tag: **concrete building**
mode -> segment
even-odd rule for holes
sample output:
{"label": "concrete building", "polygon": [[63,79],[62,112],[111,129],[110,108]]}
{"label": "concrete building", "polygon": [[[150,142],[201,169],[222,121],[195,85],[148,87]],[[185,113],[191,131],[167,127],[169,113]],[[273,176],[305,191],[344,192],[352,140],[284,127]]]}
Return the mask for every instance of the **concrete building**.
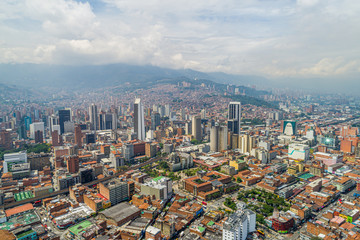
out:
{"label": "concrete building", "polygon": [[166,177],[161,176],[156,178],[155,177],[152,181],[142,184],[141,187],[141,194],[146,195],[153,196],[157,199],[168,199],[172,194],[172,183],[171,179]]}
{"label": "concrete building", "polygon": [[349,189],[355,186],[356,182],[352,179],[347,177],[342,177],[342,178],[333,182],[333,184],[337,189],[338,190],[342,193],[346,192]]}
{"label": "concrete building", "polygon": [[55,176],[55,181],[54,187],[56,191],[57,191],[68,188],[77,184],[80,183],[80,176],[77,174],[65,174],[61,175]]}
{"label": "concrete building", "polygon": [[256,214],[250,210],[239,210],[237,211],[231,215],[229,217],[224,223],[223,228],[222,239],[225,240],[244,240],[247,238],[248,234],[255,231],[256,223]]}
{"label": "concrete building", "polygon": [[111,205],[113,206],[119,203],[129,199],[128,188],[128,183],[122,181],[118,179],[112,179],[110,180],[99,184],[99,190],[100,194],[111,201]]}
{"label": "concrete building", "polygon": [[309,146],[304,144],[289,144],[288,151],[288,157],[291,159],[298,161],[305,161],[309,160],[310,150]]}
{"label": "concrete building", "polygon": [[125,160],[129,160],[134,157],[134,145],[132,144],[124,144],[122,147],[122,153]]}
{"label": "concrete building", "polygon": [[1,130],[3,131],[0,131],[0,147],[6,149],[4,150],[8,150],[12,149],[13,145],[12,139],[11,136],[11,132],[5,130]]}
{"label": "concrete building", "polygon": [[140,216],[141,212],[141,210],[134,206],[126,202],[117,205],[109,208],[99,214],[100,219],[106,219],[108,223],[109,224],[117,226],[120,226],[127,222],[132,220]]}
{"label": "concrete building", "polygon": [[337,154],[333,154],[321,152],[317,152],[313,154],[316,160],[322,161],[322,163],[328,166],[343,162],[343,155]]}
{"label": "concrete building", "polygon": [[75,127],[74,142],[78,147],[82,147],[82,133],[80,125],[77,124]]}
{"label": "concrete building", "polygon": [[243,135],[244,136],[239,137],[239,146],[241,150],[241,153],[250,153],[251,151],[255,146],[255,138],[247,134]]}
{"label": "concrete building", "polygon": [[161,233],[160,229],[157,228],[152,226],[148,226],[145,233],[145,239],[147,239],[160,240],[161,238]]}
{"label": "concrete building", "polygon": [[153,143],[146,143],[145,146],[145,153],[147,157],[151,158],[156,156],[157,150],[157,144]]}
{"label": "concrete building", "polygon": [[21,164],[23,163],[27,163],[27,156],[26,152],[21,152],[17,153],[6,154],[4,155],[3,172],[5,173],[14,171],[13,170],[13,165]]}
{"label": "concrete building", "polygon": [[170,171],[180,171],[180,170],[192,168],[194,164],[193,161],[193,159],[191,155],[186,153],[178,153],[174,152],[169,155],[169,160],[168,162],[170,166]]}
{"label": "concrete building", "polygon": [[219,152],[225,150],[227,150],[228,146],[228,128],[225,126],[212,126],[210,130],[210,150],[215,152]]}
{"label": "concrete building", "polygon": [[35,135],[37,131],[41,131],[44,135],[45,132],[44,127],[44,122],[37,122],[30,124],[30,137],[31,139],[35,139]]}
{"label": "concrete building", "polygon": [[91,130],[96,130],[94,131],[98,130],[98,117],[97,106],[94,104],[92,104],[89,108],[90,121],[91,127],[90,125]]}
{"label": "concrete building", "polygon": [[141,140],[145,140],[145,132],[144,113],[144,107],[142,103],[140,98],[136,98],[135,100],[134,107],[134,131],[137,135],[137,139]]}
{"label": "concrete building", "polygon": [[296,121],[284,121],[286,120],[282,121],[281,130],[282,128],[282,133],[287,136],[292,136],[296,135],[297,128],[297,124]]}
{"label": "concrete building", "polygon": [[193,116],[192,119],[192,135],[196,140],[200,141],[202,140],[202,136],[201,121],[201,117],[199,116]]}
{"label": "concrete building", "polygon": [[75,155],[71,155],[73,156],[65,156],[65,160],[67,165],[67,169],[69,173],[77,173],[79,170],[79,157]]}

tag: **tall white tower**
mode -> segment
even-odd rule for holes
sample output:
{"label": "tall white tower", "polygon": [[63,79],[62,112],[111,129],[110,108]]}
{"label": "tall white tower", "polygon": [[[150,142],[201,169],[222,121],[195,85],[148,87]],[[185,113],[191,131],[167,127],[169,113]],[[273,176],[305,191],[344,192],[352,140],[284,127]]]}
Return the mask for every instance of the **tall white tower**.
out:
{"label": "tall white tower", "polygon": [[141,140],[145,140],[146,136],[145,137],[145,132],[144,113],[144,107],[142,103],[140,98],[136,98],[135,100],[134,107],[134,131],[137,135],[137,139]]}
{"label": "tall white tower", "polygon": [[98,130],[98,119],[97,106],[95,104],[91,104],[91,106],[89,108],[90,121],[92,130]]}

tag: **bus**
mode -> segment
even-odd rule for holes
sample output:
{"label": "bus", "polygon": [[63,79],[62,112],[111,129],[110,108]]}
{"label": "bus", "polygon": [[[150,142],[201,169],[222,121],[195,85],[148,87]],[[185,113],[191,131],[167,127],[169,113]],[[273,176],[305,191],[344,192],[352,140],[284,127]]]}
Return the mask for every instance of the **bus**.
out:
{"label": "bus", "polygon": [[259,230],[257,230],[258,233],[263,236],[265,235],[263,231]]}
{"label": "bus", "polygon": [[42,200],[38,200],[34,202],[33,205],[35,207],[41,206],[42,202]]}

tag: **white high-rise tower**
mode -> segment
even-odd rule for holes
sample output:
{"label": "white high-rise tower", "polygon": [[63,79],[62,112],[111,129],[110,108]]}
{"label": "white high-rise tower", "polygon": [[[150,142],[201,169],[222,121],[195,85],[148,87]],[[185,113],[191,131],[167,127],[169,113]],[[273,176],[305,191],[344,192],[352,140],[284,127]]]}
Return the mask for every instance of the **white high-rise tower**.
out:
{"label": "white high-rise tower", "polygon": [[89,108],[90,121],[92,130],[98,130],[98,119],[97,106],[95,104],[91,104],[91,106]]}
{"label": "white high-rise tower", "polygon": [[146,136],[145,137],[145,132],[144,113],[144,107],[142,103],[140,98],[136,98],[135,100],[134,107],[134,131],[137,135],[137,139],[141,140],[145,140]]}

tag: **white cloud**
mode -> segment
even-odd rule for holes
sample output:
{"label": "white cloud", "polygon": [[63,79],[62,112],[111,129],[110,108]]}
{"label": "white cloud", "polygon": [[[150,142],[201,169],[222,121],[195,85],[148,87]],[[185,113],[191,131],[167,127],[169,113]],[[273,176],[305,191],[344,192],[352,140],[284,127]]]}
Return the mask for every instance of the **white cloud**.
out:
{"label": "white cloud", "polygon": [[360,19],[360,2],[356,0],[331,1],[299,0],[257,1],[251,0],[237,1],[207,0],[161,1],[157,0],[139,1],[111,0],[80,2],[73,0],[56,0],[48,1],[36,0],[16,1],[0,1],[0,34],[2,38],[0,44],[0,62],[26,62],[72,64],[103,64],[121,62],[136,64],[150,64],[158,66],[177,68],[192,68],[203,71],[224,71],[229,73],[252,74],[271,76],[324,76],[359,72],[359,50],[360,30],[358,26]]}

